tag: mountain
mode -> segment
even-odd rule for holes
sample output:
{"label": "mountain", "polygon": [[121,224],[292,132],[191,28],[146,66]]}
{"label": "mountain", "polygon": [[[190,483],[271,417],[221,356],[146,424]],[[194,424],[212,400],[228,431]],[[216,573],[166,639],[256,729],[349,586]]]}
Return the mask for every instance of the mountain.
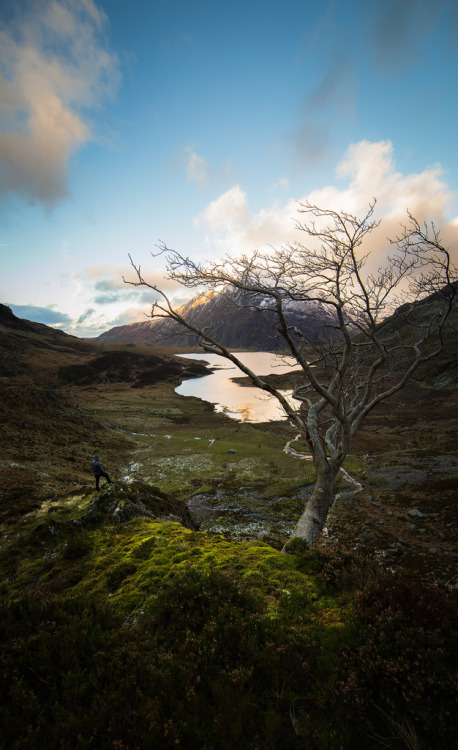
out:
{"label": "mountain", "polygon": [[[437,321],[441,316],[445,299],[458,293],[458,282],[454,282],[449,286],[445,287],[439,291],[418,300],[413,306],[405,304],[398,308],[395,313],[382,324],[387,337],[395,337],[410,345],[417,339],[420,331],[426,331],[431,321]],[[452,307],[442,334],[443,349],[440,355],[421,365],[415,377],[425,383],[436,388],[456,388],[458,381],[458,303]],[[422,349],[424,352],[434,350],[439,343],[433,327],[431,338]]]}
{"label": "mountain", "polygon": [[[274,351],[284,348],[284,341],[278,332],[276,314],[268,308],[268,300],[250,298],[240,291],[226,289],[218,293],[213,291],[206,295],[195,298],[180,308],[179,312],[188,322],[199,328],[207,328],[224,346],[261,351]],[[112,328],[98,337],[97,341],[116,343],[126,343],[130,342],[154,344],[163,343],[176,346],[192,346],[198,344],[198,336],[186,331],[183,326],[168,318],[150,320]],[[331,312],[319,303],[289,302],[286,306],[288,323],[298,328],[305,337],[318,339],[328,335],[334,322]],[[254,305],[259,306],[263,309],[256,309]]]}

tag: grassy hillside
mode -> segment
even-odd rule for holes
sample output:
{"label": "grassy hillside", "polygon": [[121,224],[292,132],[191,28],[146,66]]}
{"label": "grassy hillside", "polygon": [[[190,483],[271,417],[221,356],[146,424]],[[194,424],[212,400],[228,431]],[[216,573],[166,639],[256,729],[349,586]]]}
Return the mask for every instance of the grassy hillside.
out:
{"label": "grassy hillside", "polygon": [[[456,398],[454,390],[442,391],[441,400],[427,384],[418,383],[395,408],[390,404],[371,418],[346,467],[365,484],[362,493],[335,506],[325,535],[314,552],[292,542],[284,555],[281,551],[304,504],[304,486],[313,480],[313,469],[281,451],[292,430],[282,424],[255,426],[233,422],[198,399],[178,397],[174,382],[191,374],[188,362],[171,359],[171,351],[137,347],[102,347],[4,318],[0,326],[1,360],[0,594],[3,608],[0,625],[1,707],[0,748],[207,748],[311,748],[455,748],[458,600],[449,585],[456,547],[452,515]],[[115,482],[96,494],[88,464],[97,450]],[[407,515],[415,505],[422,516]]]}

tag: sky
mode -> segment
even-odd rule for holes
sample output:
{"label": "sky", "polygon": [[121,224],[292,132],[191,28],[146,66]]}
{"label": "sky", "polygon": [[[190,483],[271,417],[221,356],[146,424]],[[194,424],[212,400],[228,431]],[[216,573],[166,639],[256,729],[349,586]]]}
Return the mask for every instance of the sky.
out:
{"label": "sky", "polygon": [[154,298],[150,291],[125,285],[123,277],[134,279],[128,256],[179,302],[190,296],[164,277],[164,260],[153,256],[160,241],[190,257],[203,260],[282,244],[293,238],[298,204],[308,200],[323,207],[363,214],[374,196],[382,228],[373,253],[380,253],[409,210],[421,220],[434,220],[455,254],[458,236],[458,4],[453,0],[334,0],[318,3],[307,0],[230,0],[1,0],[0,17],[0,300],[21,317],[51,325],[79,336],[92,337],[116,325],[144,320]]}

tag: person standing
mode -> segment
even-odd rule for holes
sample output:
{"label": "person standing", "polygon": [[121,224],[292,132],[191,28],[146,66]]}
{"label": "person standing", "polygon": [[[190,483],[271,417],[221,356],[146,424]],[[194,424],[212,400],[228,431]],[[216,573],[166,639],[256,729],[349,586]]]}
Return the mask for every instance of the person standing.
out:
{"label": "person standing", "polygon": [[109,476],[105,471],[100,461],[100,458],[98,454],[96,454],[94,459],[91,464],[91,470],[94,475],[96,483],[96,491],[100,491],[99,486],[100,477],[106,478],[107,482],[111,484],[112,482]]}

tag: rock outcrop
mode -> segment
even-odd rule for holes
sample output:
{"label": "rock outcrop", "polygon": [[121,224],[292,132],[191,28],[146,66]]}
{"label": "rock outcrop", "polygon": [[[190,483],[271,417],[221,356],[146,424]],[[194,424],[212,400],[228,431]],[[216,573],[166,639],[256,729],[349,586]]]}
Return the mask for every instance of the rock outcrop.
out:
{"label": "rock outcrop", "polygon": [[128,485],[118,483],[107,485],[91,503],[87,511],[83,513],[79,522],[84,526],[110,521],[114,523],[122,523],[137,517],[144,517],[156,520],[177,522],[190,529],[195,528],[188,510],[185,504],[174,500],[157,488],[137,481]]}

